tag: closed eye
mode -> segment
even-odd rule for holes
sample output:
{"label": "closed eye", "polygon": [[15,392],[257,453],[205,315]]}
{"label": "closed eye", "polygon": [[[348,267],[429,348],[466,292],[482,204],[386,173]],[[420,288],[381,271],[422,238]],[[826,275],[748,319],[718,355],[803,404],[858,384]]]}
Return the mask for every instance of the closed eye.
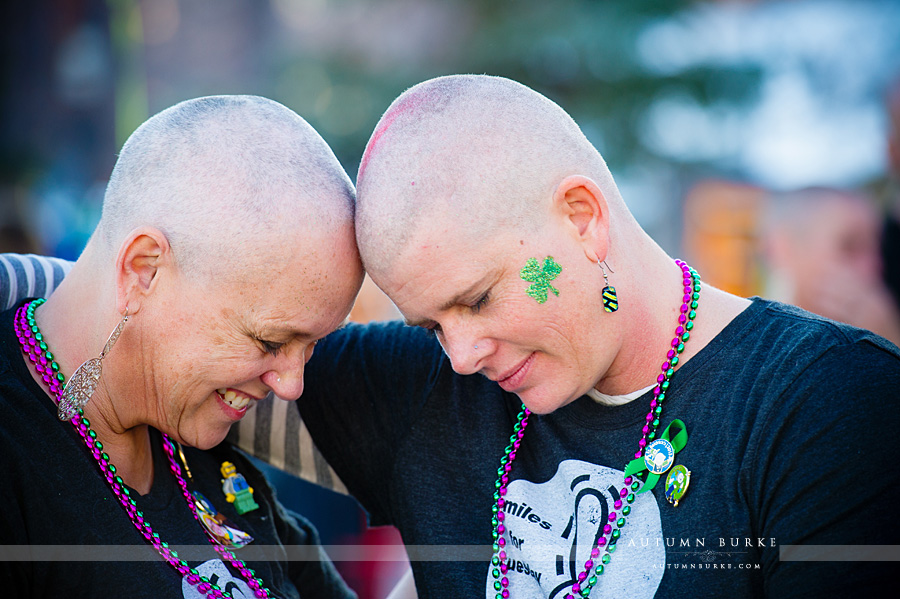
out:
{"label": "closed eye", "polygon": [[479,298],[477,302],[469,307],[473,313],[477,313],[487,304],[489,296],[489,292],[487,292]]}
{"label": "closed eye", "polygon": [[284,343],[278,342],[269,341],[262,339],[257,339],[264,351],[272,355],[277,355],[278,351],[284,346]]}

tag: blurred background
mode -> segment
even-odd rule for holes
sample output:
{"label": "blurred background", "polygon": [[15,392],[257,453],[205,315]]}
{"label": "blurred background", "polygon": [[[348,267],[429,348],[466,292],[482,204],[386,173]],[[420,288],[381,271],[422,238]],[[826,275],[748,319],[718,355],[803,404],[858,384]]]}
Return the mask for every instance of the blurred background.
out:
{"label": "blurred background", "polygon": [[[401,91],[422,80],[447,73],[485,73],[513,78],[545,94],[570,112],[607,161],[638,221],[669,253],[689,260],[710,283],[741,295],[766,295],[900,339],[896,296],[900,242],[900,2],[895,0],[693,1],[657,0],[108,0],[11,0],[2,7],[2,112],[0,116],[0,251],[31,252],[75,259],[98,221],[103,192],[119,147],[143,119],[179,101],[200,95],[247,93],[272,97],[303,115],[327,140],[353,178],[364,146],[380,114]],[[364,518],[353,502],[273,472],[284,500],[319,524],[325,543],[392,541],[392,531],[364,531]],[[403,564],[345,562],[337,564],[363,598],[386,596]],[[392,306],[367,285],[353,316],[357,321],[392,317]]]}

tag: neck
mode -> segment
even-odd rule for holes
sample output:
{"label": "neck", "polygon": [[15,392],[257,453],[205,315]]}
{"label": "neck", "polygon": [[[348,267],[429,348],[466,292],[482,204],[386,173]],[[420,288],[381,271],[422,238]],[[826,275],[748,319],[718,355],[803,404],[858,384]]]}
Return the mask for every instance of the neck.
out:
{"label": "neck", "polygon": [[[614,315],[615,319],[616,335],[620,341],[620,348],[604,376],[595,386],[597,390],[608,395],[623,395],[654,385],[675,333],[683,297],[681,270],[670,257],[641,231],[642,242],[629,244],[629,255],[614,258],[622,277],[618,278],[620,295],[627,294],[627,299],[620,300],[620,311]],[[706,346],[727,324],[750,304],[748,300],[729,294],[703,283],[702,289],[691,338],[680,357],[678,369]]]}
{"label": "neck", "polygon": [[[104,285],[104,280],[91,265],[88,257],[82,256],[57,290],[35,313],[36,322],[67,381],[85,360],[98,357],[110,334],[121,318],[115,308],[115,291],[113,285]],[[125,393],[116,391],[123,388],[115,375],[127,368],[119,356],[124,348],[117,345],[103,361],[103,374],[91,399],[84,408],[85,414],[119,474],[127,484],[142,494],[149,492],[153,479],[153,466],[147,425],[131,425],[127,415],[130,405],[118,400]],[[33,378],[46,391],[43,381],[30,363],[26,361]]]}

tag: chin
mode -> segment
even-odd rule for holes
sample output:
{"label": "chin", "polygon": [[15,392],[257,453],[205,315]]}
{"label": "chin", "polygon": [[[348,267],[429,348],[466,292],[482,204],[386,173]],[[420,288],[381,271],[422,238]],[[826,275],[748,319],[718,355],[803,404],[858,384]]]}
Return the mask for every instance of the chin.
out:
{"label": "chin", "polygon": [[551,394],[546,393],[539,387],[527,390],[519,395],[524,405],[534,414],[543,415],[549,414],[573,401],[576,397],[561,396],[557,393]]}
{"label": "chin", "polygon": [[194,448],[202,450],[208,450],[215,447],[224,441],[230,429],[226,428],[222,431],[209,431],[211,430],[199,431],[197,434],[185,437],[181,443]]}

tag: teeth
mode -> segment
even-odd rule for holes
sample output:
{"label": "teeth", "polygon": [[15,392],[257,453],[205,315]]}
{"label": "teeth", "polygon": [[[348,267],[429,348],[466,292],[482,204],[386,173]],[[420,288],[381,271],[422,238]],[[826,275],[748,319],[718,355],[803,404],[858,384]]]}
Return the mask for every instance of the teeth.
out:
{"label": "teeth", "polygon": [[221,389],[217,389],[217,391],[220,395],[224,395],[226,393],[227,389],[225,388],[219,388]]}
{"label": "teeth", "polygon": [[244,396],[239,396],[232,390],[221,389],[217,391],[227,405],[237,410],[241,410],[249,404],[251,398]]}

